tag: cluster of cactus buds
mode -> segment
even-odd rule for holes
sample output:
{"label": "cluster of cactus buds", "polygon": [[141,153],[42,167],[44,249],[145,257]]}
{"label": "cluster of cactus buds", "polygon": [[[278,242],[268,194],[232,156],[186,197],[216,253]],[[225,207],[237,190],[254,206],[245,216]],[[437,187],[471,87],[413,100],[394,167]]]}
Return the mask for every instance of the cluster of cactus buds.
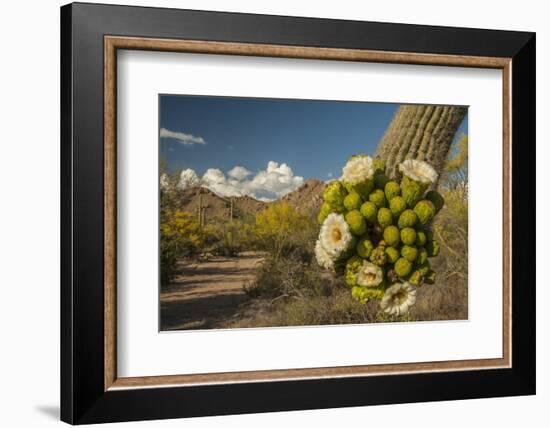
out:
{"label": "cluster of cactus buds", "polygon": [[381,300],[381,306],[387,313],[400,314],[406,313],[415,300],[415,288],[425,283],[434,283],[435,273],[431,268],[429,259],[438,255],[439,247],[431,231],[431,224],[445,203],[440,193],[429,189],[437,180],[437,172],[424,161],[408,160],[402,163],[399,168],[402,175],[400,182],[392,181],[386,176],[384,163],[364,155],[355,155],[346,164],[341,178],[328,184],[323,195],[323,203],[317,216],[321,229],[316,248],[316,255],[320,265],[341,273],[350,289],[352,297],[362,303],[375,299]]}

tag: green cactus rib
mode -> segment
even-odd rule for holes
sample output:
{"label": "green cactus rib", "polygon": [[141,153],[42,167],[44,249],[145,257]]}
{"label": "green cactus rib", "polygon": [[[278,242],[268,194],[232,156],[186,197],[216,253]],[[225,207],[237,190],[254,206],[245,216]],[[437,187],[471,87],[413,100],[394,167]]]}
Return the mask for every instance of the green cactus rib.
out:
{"label": "green cactus rib", "polygon": [[[432,141],[433,143],[433,136],[437,126],[440,122],[442,115],[447,111],[444,106],[437,106],[434,110],[431,118],[427,126],[417,151],[418,155],[417,160],[426,160],[426,153],[429,146]],[[413,154],[412,152],[407,155],[412,156]]]}
{"label": "green cactus rib", "polygon": [[414,119],[408,127],[407,131],[403,139],[399,143],[399,149],[396,154],[394,151],[394,158],[389,160],[390,166],[386,160],[387,170],[389,166],[389,172],[390,176],[397,177],[398,175],[398,164],[405,160],[413,139],[418,131],[424,117],[427,107],[425,106],[418,106],[415,112]]}
{"label": "green cactus rib", "polygon": [[376,157],[386,162],[386,174],[392,180],[400,179],[399,164],[407,159],[416,159],[428,161],[441,176],[454,136],[467,111],[467,107],[459,106],[437,106],[415,105],[403,105],[397,110],[386,132],[378,146]]}
{"label": "green cactus rib", "polygon": [[396,157],[400,147],[400,145],[409,129],[415,118],[414,109],[410,108],[412,106],[403,106],[399,108],[391,122],[388,129],[383,138],[378,150],[377,157],[385,161],[386,161],[386,173],[391,177],[390,171],[391,169],[387,162],[390,161]]}
{"label": "green cactus rib", "polygon": [[434,114],[435,106],[427,106],[427,107],[424,113],[416,130],[416,132],[411,142],[405,158],[411,158],[411,156],[415,156],[417,159],[416,155],[419,153],[419,147],[424,135],[429,131],[430,124],[434,121],[430,120],[433,118]]}

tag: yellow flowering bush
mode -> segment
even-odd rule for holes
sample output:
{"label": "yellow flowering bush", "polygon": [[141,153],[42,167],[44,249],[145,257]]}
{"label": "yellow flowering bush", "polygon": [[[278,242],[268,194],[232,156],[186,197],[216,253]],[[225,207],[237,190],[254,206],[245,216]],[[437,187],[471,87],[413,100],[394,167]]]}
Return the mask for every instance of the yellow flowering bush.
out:
{"label": "yellow flowering bush", "polygon": [[176,262],[179,257],[186,256],[196,253],[204,242],[204,236],[199,225],[192,214],[188,212],[177,210],[164,210],[161,214],[160,233],[161,237],[160,242],[160,252],[161,284],[165,285],[169,282],[175,271]]}

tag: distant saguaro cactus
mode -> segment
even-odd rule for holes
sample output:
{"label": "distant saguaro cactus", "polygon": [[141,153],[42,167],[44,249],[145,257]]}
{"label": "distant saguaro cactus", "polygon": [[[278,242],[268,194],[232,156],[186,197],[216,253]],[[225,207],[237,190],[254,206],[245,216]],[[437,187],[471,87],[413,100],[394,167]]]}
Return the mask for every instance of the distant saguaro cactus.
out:
{"label": "distant saguaro cactus", "polygon": [[467,107],[455,106],[409,105],[404,105],[398,109],[378,146],[376,156],[386,162],[386,172],[392,180],[399,176],[398,166],[403,161],[407,159],[425,160],[432,165],[441,176],[455,134],[467,111]]}

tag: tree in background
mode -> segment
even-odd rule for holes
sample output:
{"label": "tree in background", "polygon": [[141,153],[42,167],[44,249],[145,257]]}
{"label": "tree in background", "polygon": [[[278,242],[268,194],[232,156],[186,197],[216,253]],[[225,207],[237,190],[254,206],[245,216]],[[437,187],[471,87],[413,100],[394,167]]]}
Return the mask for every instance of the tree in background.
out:
{"label": "tree in background", "polygon": [[461,123],[467,111],[467,107],[455,106],[409,105],[402,105],[397,111],[378,146],[376,157],[386,161],[386,173],[391,180],[399,177],[398,165],[407,159],[423,160],[431,164],[436,170],[440,176],[444,171],[450,148],[457,130]]}
{"label": "tree in background", "polygon": [[161,216],[160,233],[160,254],[161,276],[161,285],[167,285],[176,271],[176,263],[179,258],[188,256],[197,253],[200,249],[202,245],[204,237],[200,227],[191,213],[185,212],[178,210],[165,210]]}
{"label": "tree in background", "polygon": [[447,160],[446,167],[446,187],[453,189],[467,189],[468,185],[468,136],[463,134],[462,134],[457,144],[455,152],[453,157]]}
{"label": "tree in background", "polygon": [[286,251],[293,247],[308,241],[305,237],[312,229],[313,223],[308,216],[302,214],[286,202],[279,202],[270,205],[256,215],[254,231],[261,247],[270,252],[277,258]]}

